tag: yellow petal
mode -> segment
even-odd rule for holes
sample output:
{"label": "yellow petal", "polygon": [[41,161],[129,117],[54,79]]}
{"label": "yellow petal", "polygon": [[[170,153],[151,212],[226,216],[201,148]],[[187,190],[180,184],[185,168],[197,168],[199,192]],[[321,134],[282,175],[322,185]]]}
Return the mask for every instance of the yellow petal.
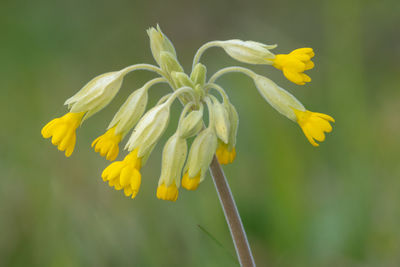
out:
{"label": "yellow petal", "polygon": [[194,177],[192,178],[189,177],[188,172],[186,172],[183,177],[182,180],[182,187],[188,190],[196,190],[200,182],[200,173]]}

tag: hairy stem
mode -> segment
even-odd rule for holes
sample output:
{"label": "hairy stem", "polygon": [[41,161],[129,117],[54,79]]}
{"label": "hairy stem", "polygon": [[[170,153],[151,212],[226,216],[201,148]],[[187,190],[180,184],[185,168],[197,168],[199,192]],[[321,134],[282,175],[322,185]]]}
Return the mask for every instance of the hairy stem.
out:
{"label": "hairy stem", "polygon": [[213,83],[221,76],[228,73],[236,72],[240,72],[245,74],[252,78],[256,75],[254,72],[246,68],[237,66],[230,66],[232,67],[227,67],[220,70],[213,74],[209,80],[208,83],[212,84]]}
{"label": "hairy stem", "polygon": [[194,57],[192,67],[192,71],[196,65],[200,62],[200,59],[205,50],[206,50],[211,47],[218,46],[219,42],[220,41],[213,41],[206,43],[202,46],[199,48]]}
{"label": "hairy stem", "polygon": [[220,164],[215,156],[210,166],[212,176],[220,201],[225,217],[227,221],[234,244],[239,261],[242,267],[255,267],[255,263],[240,216],[232,194],[230,188]]}

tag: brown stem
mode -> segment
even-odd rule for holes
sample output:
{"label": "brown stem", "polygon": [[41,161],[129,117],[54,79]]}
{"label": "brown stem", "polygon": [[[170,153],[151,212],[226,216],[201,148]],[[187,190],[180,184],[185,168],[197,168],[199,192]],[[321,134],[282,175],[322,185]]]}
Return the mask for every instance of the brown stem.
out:
{"label": "brown stem", "polygon": [[255,267],[255,263],[240,216],[237,208],[232,194],[229,186],[223,171],[220,164],[214,155],[210,168],[213,180],[226,218],[235,247],[238,258],[241,266],[246,267]]}

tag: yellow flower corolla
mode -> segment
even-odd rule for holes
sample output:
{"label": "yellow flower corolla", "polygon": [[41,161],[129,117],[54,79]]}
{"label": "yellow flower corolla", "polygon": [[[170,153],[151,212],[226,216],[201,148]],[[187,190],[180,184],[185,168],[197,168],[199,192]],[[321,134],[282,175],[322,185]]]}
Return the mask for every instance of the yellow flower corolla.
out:
{"label": "yellow flower corolla", "polygon": [[127,197],[131,196],[132,200],[136,196],[139,190],[141,182],[141,176],[140,171],[142,159],[137,157],[138,148],[131,152],[121,161],[116,161],[111,164],[103,171],[102,176],[103,180],[109,182],[109,186],[113,187],[117,190],[124,189],[124,193]]}
{"label": "yellow flower corolla", "polygon": [[192,178],[190,178],[188,172],[187,172],[183,175],[182,182],[182,187],[188,190],[196,190],[200,182],[200,173],[194,177]]}
{"label": "yellow flower corolla", "polygon": [[217,147],[216,154],[217,158],[219,162],[219,163],[224,165],[229,164],[233,162],[236,156],[236,150],[234,146],[232,149],[233,150],[229,150],[228,146],[229,145],[222,142],[219,142],[218,149]]}
{"label": "yellow flower corolla", "polygon": [[177,186],[173,183],[167,187],[164,183],[159,186],[158,186],[156,195],[157,195],[158,200],[159,199],[171,201],[176,201],[178,197],[178,193],[179,194]]}
{"label": "yellow flower corolla", "polygon": [[314,141],[316,140],[320,142],[325,141],[325,132],[329,133],[332,131],[332,127],[329,122],[336,122],[331,116],[321,113],[317,113],[306,110],[304,111],[293,109],[295,114],[297,118],[297,121],[306,137],[313,146],[318,146],[320,145]]}
{"label": "yellow flower corolla", "polygon": [[76,130],[81,123],[84,112],[74,113],[70,112],[59,118],[54,119],[45,125],[42,129],[41,133],[44,138],[48,138],[52,137],[52,144],[58,147],[59,151],[65,151],[65,154],[68,158],[74,150],[75,145],[76,141]]}
{"label": "yellow flower corolla", "polygon": [[119,151],[119,142],[120,144],[122,138],[122,134],[115,134],[115,130],[116,126],[113,127],[106,131],[106,133],[102,135],[97,138],[92,142],[91,146],[94,147],[95,151],[96,152],[100,153],[101,156],[106,157],[106,159],[110,161],[114,161],[118,155]]}
{"label": "yellow flower corolla", "polygon": [[295,50],[288,54],[280,54],[276,55],[273,61],[273,66],[278,69],[283,71],[283,73],[288,80],[299,85],[303,85],[307,82],[311,82],[311,78],[307,75],[303,73],[306,70],[312,69],[314,67],[314,63],[310,60],[314,55],[313,48],[300,48]]}

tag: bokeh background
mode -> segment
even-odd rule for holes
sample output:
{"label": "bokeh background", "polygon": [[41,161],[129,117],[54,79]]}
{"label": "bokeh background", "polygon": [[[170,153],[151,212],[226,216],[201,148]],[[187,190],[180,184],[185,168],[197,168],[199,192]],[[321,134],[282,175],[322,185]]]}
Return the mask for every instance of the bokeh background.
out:
{"label": "bokeh background", "polygon": [[[63,102],[94,76],[140,62],[153,62],[145,29],[158,23],[174,43],[181,63],[189,71],[194,53],[200,45],[210,40],[238,38],[279,45],[275,53],[286,53],[298,47],[310,46],[316,50],[316,68],[308,72],[314,81],[306,86],[297,86],[287,81],[279,71],[268,66],[248,66],[260,74],[266,75],[293,93],[311,110],[331,114],[336,120],[334,130],[319,148],[311,147],[299,127],[276,112],[259,96],[251,80],[242,74],[227,75],[218,81],[228,92],[240,115],[236,162],[224,168],[239,208],[258,266],[400,266],[400,120],[400,31],[400,2],[396,0],[276,1],[161,1],[136,1],[126,0],[100,1],[0,0],[0,266],[237,266],[234,249],[212,181],[209,175],[196,192],[181,191],[177,202],[171,203],[158,200],[155,195],[160,169],[162,143],[157,147],[143,171],[142,188],[136,199],[131,200],[102,181],[100,175],[108,163],[90,148],[91,141],[102,133],[123,100],[135,89],[155,75],[144,72],[134,73],[127,78],[122,89],[110,106],[89,120],[79,130],[75,153],[68,159],[39,134],[41,127],[51,119],[66,112]],[[218,48],[212,48],[202,58],[210,74],[225,66],[239,65]],[[168,88],[160,86],[151,90],[150,99],[153,104]],[[167,133],[172,133],[177,121],[172,119]],[[175,104],[173,112],[177,117],[179,106]]]}

